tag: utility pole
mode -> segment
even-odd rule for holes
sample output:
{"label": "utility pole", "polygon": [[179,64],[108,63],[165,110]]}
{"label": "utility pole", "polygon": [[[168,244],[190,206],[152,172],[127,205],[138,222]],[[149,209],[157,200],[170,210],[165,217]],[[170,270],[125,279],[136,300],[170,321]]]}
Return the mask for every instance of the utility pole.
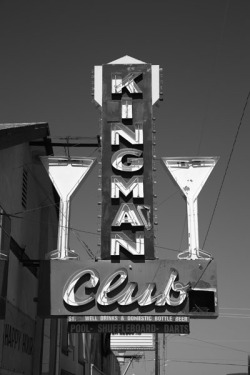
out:
{"label": "utility pole", "polygon": [[159,353],[158,349],[159,349],[158,337],[158,333],[155,333],[155,375],[160,375],[159,372]]}
{"label": "utility pole", "polygon": [[164,332],[163,334],[163,374],[165,375],[166,373],[166,337]]}

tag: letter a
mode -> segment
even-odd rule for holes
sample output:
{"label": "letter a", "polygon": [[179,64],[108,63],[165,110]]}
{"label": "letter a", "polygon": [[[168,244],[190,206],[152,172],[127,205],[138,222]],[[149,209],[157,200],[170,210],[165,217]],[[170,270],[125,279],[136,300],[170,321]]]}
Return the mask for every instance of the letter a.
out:
{"label": "letter a", "polygon": [[142,226],[144,225],[138,212],[137,211],[135,206],[131,203],[123,203],[120,207],[113,221],[112,226],[119,226],[124,223],[126,224],[130,224],[133,226]]}

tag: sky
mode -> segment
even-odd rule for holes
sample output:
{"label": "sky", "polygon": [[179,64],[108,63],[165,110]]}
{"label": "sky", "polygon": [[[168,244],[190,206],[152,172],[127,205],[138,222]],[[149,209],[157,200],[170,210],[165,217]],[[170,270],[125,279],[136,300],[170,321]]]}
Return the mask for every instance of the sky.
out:
{"label": "sky", "polygon": [[[199,232],[201,248],[212,254],[217,264],[219,303],[219,318],[215,320],[192,320],[190,324],[190,335],[183,337],[169,335],[167,339],[166,362],[161,348],[161,374],[184,375],[221,375],[247,372],[247,358],[250,353],[250,306],[249,239],[250,235],[249,160],[249,138],[250,104],[247,99],[250,88],[250,2],[246,0],[147,0],[65,1],[26,1],[0,0],[0,123],[48,121],[52,137],[65,136],[96,137],[99,133],[99,113],[91,101],[91,71],[95,65],[105,64],[126,55],[161,66],[164,74],[164,100],[156,111],[157,139],[156,151],[157,159],[158,226],[156,231],[157,243],[157,256],[161,259],[176,259],[177,253],[187,248],[186,205],[178,189],[172,182],[160,161],[160,157],[187,156],[220,156],[219,160],[199,196]],[[96,255],[98,251],[97,189],[98,185],[98,167],[94,168],[72,202],[71,226],[76,229],[71,234],[71,247],[85,259],[83,240]],[[127,375],[154,375],[154,353],[147,352],[144,359],[129,368]],[[100,151],[94,149],[71,149],[70,154],[98,157]],[[63,154],[63,149],[54,152]]]}

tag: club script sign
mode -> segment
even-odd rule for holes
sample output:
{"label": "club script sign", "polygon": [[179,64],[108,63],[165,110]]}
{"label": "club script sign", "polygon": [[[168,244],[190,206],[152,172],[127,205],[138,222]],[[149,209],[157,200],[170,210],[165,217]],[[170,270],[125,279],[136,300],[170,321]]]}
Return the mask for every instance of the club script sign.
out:
{"label": "club script sign", "polygon": [[[209,266],[207,261],[194,261],[190,262],[179,260],[174,261],[154,260],[143,263],[136,263],[126,260],[119,264],[103,261],[84,263],[73,260],[69,262],[61,261],[44,261],[41,265],[41,273],[43,277],[40,283],[40,313],[44,316],[101,316],[105,315],[112,316],[134,316],[134,321],[138,321],[138,317],[149,315],[148,324],[152,321],[151,316],[173,315],[198,317],[203,316],[217,317],[217,288],[215,276],[216,272],[215,263],[211,262]],[[95,322],[99,320],[91,320]]]}

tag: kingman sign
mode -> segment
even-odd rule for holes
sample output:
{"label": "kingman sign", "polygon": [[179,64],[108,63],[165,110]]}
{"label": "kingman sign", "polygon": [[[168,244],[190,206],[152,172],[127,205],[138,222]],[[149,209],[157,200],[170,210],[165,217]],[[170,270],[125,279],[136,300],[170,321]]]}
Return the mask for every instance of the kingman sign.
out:
{"label": "kingman sign", "polygon": [[[76,260],[76,254],[68,249],[53,252],[51,259],[60,259],[42,262],[39,301],[40,316],[71,316],[71,330],[86,332],[91,328],[94,333],[118,323],[116,329],[120,332],[138,329],[141,323],[138,318],[143,316],[144,329],[150,332],[188,331],[188,320],[182,322],[172,319],[177,316],[186,319],[190,317],[214,318],[218,316],[216,266],[210,255],[199,249],[198,232],[197,197],[208,176],[217,162],[217,158],[161,158],[186,197],[188,206],[189,249],[179,255],[178,260],[156,260],[154,249],[154,207],[155,129],[153,113],[153,107],[161,98],[161,76],[159,66],[145,63],[127,56],[102,66],[96,66],[94,70],[94,98],[99,107],[101,116],[101,156],[99,173],[101,197],[101,237],[100,260],[86,263]],[[74,172],[74,162],[63,160],[65,170]],[[67,181],[53,170],[54,184],[59,186],[55,179],[60,178],[64,185]],[[49,165],[48,174],[52,175],[51,168],[58,168],[53,160]],[[107,317],[107,325],[102,323],[104,315]],[[58,246],[62,246],[59,231]],[[136,327],[128,325],[136,322]],[[185,323],[185,327],[175,325]],[[81,324],[76,327],[72,322]]]}
{"label": "kingman sign", "polygon": [[95,67],[95,100],[101,108],[102,118],[101,125],[102,147],[102,160],[101,177],[102,199],[101,242],[101,259],[110,259],[117,257],[121,259],[131,259],[131,257],[141,257],[141,259],[154,259],[154,211],[153,198],[154,194],[153,187],[153,149],[155,144],[154,133],[153,105],[160,99],[160,69],[158,65],[153,65],[137,60],[126,57],[105,65]]}

